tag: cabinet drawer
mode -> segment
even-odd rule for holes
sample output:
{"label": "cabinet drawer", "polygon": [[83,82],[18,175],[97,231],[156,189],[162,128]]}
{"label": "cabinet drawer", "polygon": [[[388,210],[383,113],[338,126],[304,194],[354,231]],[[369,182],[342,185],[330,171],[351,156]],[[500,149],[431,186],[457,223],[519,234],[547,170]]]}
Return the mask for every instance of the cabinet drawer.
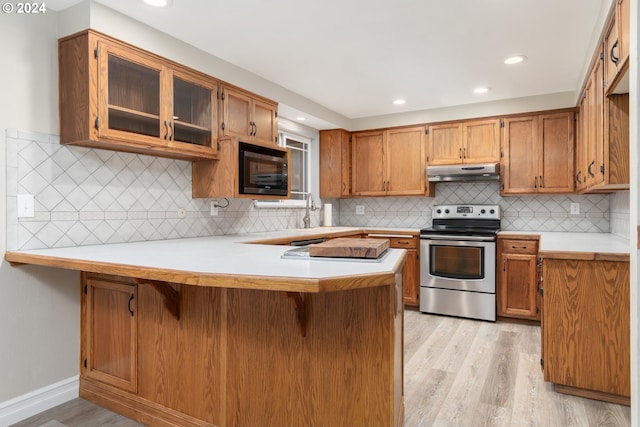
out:
{"label": "cabinet drawer", "polygon": [[502,240],[502,244],[501,248],[503,253],[533,254],[537,254],[538,250],[538,242],[533,240]]}
{"label": "cabinet drawer", "polygon": [[393,237],[389,239],[390,241],[390,248],[417,249],[418,244],[416,239],[409,237],[405,238]]}

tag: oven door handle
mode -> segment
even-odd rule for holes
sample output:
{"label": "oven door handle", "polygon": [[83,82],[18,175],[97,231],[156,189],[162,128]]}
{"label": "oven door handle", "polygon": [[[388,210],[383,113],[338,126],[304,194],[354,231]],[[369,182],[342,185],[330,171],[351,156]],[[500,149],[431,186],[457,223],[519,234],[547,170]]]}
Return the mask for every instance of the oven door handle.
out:
{"label": "oven door handle", "polygon": [[423,240],[437,240],[460,241],[485,241],[490,242],[495,240],[495,237],[477,236],[470,236],[448,235],[425,235],[420,237]]}

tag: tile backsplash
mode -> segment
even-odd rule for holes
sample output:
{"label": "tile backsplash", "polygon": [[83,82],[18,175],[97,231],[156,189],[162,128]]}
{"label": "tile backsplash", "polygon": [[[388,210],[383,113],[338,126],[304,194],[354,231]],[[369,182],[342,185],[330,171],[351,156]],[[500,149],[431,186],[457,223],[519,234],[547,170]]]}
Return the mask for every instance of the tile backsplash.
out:
{"label": "tile backsplash", "polygon": [[[299,209],[256,208],[251,200],[231,199],[227,208],[219,209],[219,217],[210,217],[211,199],[191,199],[191,163],[186,161],[60,145],[58,136],[7,129],[7,250],[18,250],[204,236],[301,228],[303,212]],[[571,195],[500,197],[498,182],[473,183],[437,183],[435,198],[419,197],[389,197],[322,200],[333,205],[333,225],[346,226],[420,228],[430,225],[432,207],[441,204],[499,204],[503,210],[502,230],[609,232],[629,238],[629,191],[608,195]],[[33,194],[35,202],[35,217],[17,217],[17,194]],[[312,226],[321,225],[321,210],[312,213]],[[570,203],[580,203],[580,215],[570,215]],[[364,206],[364,215],[355,215],[357,205]],[[226,200],[215,200],[224,206]],[[184,217],[178,213],[183,208]]]}
{"label": "tile backsplash", "polygon": [[[437,183],[435,198],[411,197],[344,199],[340,201],[339,224],[345,226],[396,227],[423,228],[431,224],[431,213],[433,206],[445,204],[497,204],[501,206],[503,215],[501,226],[502,230],[528,231],[610,232],[610,212],[609,195],[563,195],[503,197],[499,195],[499,182],[478,182],[476,183]],[[569,214],[570,203],[580,203],[580,214],[576,215]],[[364,206],[364,215],[355,215],[357,205]]]}
{"label": "tile backsplash", "polygon": [[[19,250],[177,238],[279,230],[302,227],[303,213],[298,209],[257,209],[249,199],[231,199],[228,208],[219,208],[219,217],[210,217],[210,199],[191,199],[191,163],[186,161],[70,146],[60,145],[58,136],[7,129],[7,250]],[[17,217],[17,194],[34,194],[35,217]],[[319,225],[320,212],[312,212],[312,226]],[[223,199],[216,201],[223,206],[227,202]],[[184,209],[184,218],[179,215],[179,209]]]}

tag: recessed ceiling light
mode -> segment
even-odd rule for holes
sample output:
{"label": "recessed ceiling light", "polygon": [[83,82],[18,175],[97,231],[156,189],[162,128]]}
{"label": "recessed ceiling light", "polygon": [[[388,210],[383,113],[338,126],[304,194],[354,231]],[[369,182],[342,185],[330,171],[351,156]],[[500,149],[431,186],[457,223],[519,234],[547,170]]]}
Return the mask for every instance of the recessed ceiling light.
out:
{"label": "recessed ceiling light", "polygon": [[406,100],[402,99],[397,99],[393,101],[393,104],[396,105],[404,105],[406,102]]}
{"label": "recessed ceiling light", "polygon": [[523,55],[517,55],[509,57],[508,58],[504,60],[504,63],[508,65],[518,64],[518,63],[522,62],[527,59],[527,57]]}
{"label": "recessed ceiling light", "polygon": [[486,93],[491,89],[487,87],[478,87],[473,90],[474,93],[478,94],[482,94]]}
{"label": "recessed ceiling light", "polygon": [[296,118],[296,120],[301,121],[307,120],[305,119],[307,118],[300,116]]}
{"label": "recessed ceiling light", "polygon": [[171,5],[173,0],[142,0],[142,2],[150,6],[157,7],[167,7]]}

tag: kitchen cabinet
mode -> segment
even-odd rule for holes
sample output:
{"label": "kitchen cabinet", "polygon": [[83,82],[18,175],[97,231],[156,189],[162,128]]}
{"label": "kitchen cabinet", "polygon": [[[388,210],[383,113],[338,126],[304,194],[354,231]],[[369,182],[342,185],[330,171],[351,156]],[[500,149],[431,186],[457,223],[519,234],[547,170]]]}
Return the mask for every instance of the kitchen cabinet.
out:
{"label": "kitchen cabinet", "polygon": [[596,59],[583,90],[579,105],[578,119],[579,137],[577,141],[575,167],[575,186],[577,192],[582,192],[595,185],[597,170],[603,161],[602,157],[604,150],[603,144],[604,138],[604,91],[602,86],[603,78],[603,59]]}
{"label": "kitchen cabinet", "polygon": [[420,276],[419,249],[419,236],[402,235],[374,234],[371,233],[365,236],[371,238],[387,238],[390,242],[390,248],[403,249],[407,250],[407,255],[404,267],[402,272],[403,284],[403,299],[404,305],[416,308],[419,307],[419,301],[420,287],[419,280]]}
{"label": "kitchen cabinet", "polygon": [[119,280],[102,276],[83,273],[82,314],[82,344],[83,374],[88,377],[124,390],[135,392],[137,388],[137,288],[136,283],[128,279]]}
{"label": "kitchen cabinet", "polygon": [[573,169],[574,165],[574,111],[569,111],[545,114],[509,117],[504,119],[504,152],[501,195],[548,193],[557,194],[572,193],[574,189]]}
{"label": "kitchen cabinet", "polygon": [[500,119],[483,119],[445,124],[432,125],[428,127],[429,144],[428,155],[428,165],[436,165],[485,163],[500,162]]}
{"label": "kitchen cabinet", "polygon": [[254,141],[269,142],[277,145],[277,103],[224,83],[221,86],[221,107],[222,113],[221,124],[222,136],[236,136],[247,141]]}
{"label": "kitchen cabinet", "polygon": [[612,15],[603,39],[605,49],[604,54],[605,65],[604,70],[605,92],[608,94],[622,92],[628,92],[628,81],[621,85],[622,78],[628,78],[626,76],[629,66],[629,45],[630,41],[629,37],[630,25],[630,0],[614,0]]}
{"label": "kitchen cabinet", "polygon": [[628,256],[603,256],[597,255],[586,260],[585,253],[575,257],[567,253],[551,257],[541,254],[543,295],[542,342],[542,361],[545,381],[555,383],[556,391],[600,400],[629,405],[630,389],[630,302],[629,291],[630,281]]}
{"label": "kitchen cabinet", "polygon": [[497,244],[498,251],[497,282],[497,316],[506,317],[540,321],[537,262],[538,246],[538,237],[519,236],[515,238],[498,237]]}
{"label": "kitchen cabinet", "polygon": [[[231,138],[220,138],[219,143],[219,149],[218,160],[206,160],[193,162],[192,169],[192,198],[246,198],[268,200],[289,198],[279,195],[255,194],[240,194],[240,188],[239,145],[242,141],[236,137]],[[251,145],[261,146],[273,151],[285,152],[290,166],[290,155],[289,150],[267,142],[261,143],[255,142]]]}
{"label": "kitchen cabinet", "polygon": [[348,131],[340,129],[334,129],[332,130],[322,130],[318,133],[320,138],[319,153],[320,198],[340,198],[349,197],[351,193],[351,137]]}
{"label": "kitchen cabinet", "polygon": [[427,185],[426,178],[426,160],[425,129],[424,125],[411,127],[361,132],[353,132],[352,137],[352,194],[357,196],[408,195],[433,195],[434,184]]}
{"label": "kitchen cabinet", "polygon": [[192,160],[217,158],[218,80],[93,31],[85,31],[59,40],[59,65],[60,123],[61,143]]}

